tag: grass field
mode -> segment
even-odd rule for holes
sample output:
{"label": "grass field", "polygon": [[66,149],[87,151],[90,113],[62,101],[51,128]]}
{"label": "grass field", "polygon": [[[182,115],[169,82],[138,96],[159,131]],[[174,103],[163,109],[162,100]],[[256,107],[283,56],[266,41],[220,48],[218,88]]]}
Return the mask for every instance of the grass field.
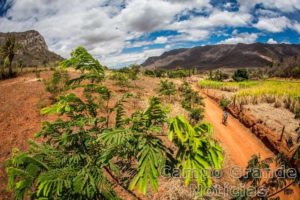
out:
{"label": "grass field", "polygon": [[206,80],[200,81],[199,84],[201,88],[216,89],[227,91],[235,92],[234,99],[238,102],[245,103],[243,104],[252,103],[257,103],[261,102],[274,103],[278,106],[284,106],[293,112],[299,109],[300,93],[300,81],[294,81],[284,80],[272,79],[270,80],[251,81],[239,82],[222,82]]}

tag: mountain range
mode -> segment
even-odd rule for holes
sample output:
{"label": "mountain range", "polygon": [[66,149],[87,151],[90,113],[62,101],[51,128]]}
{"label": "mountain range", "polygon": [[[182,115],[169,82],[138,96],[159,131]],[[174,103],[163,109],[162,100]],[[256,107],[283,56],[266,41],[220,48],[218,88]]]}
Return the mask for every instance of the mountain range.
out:
{"label": "mountain range", "polygon": [[188,68],[196,68],[205,70],[209,69],[224,68],[254,68],[270,66],[281,61],[285,58],[292,57],[300,57],[300,44],[270,44],[262,43],[244,44],[238,43],[240,44],[225,44],[201,46],[190,48],[185,48],[168,51],[159,56],[150,57],[141,65],[149,69],[165,69]]}

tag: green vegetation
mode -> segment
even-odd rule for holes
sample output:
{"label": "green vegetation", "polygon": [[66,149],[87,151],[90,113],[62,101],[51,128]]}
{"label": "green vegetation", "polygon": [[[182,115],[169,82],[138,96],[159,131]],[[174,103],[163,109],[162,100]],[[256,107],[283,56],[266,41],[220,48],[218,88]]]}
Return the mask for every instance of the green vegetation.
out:
{"label": "green vegetation", "polygon": [[[274,158],[267,158],[263,160],[259,155],[253,155],[249,161],[244,174],[240,179],[242,183],[244,183],[246,187],[241,188],[233,194],[232,198],[233,200],[250,199],[280,199],[279,197],[275,197],[281,192],[283,192],[286,194],[290,194],[295,191],[289,187],[294,184],[299,183],[299,177],[297,173],[292,166],[289,165],[286,159],[280,153]],[[270,173],[271,169],[270,167],[273,162],[279,167],[273,172],[271,176],[263,176]]]}
{"label": "green vegetation", "polygon": [[260,82],[258,81],[252,81],[234,82],[225,82],[209,80],[203,80],[199,82],[199,86],[202,88],[212,89],[216,89],[233,92],[234,91],[236,91],[240,89],[248,88],[253,87],[259,85]]}
{"label": "green vegetation", "polygon": [[[9,33],[2,47],[0,47],[0,57],[2,58],[3,62],[3,66],[0,73],[0,79],[9,78],[14,76],[13,68],[12,67],[12,63],[17,51],[20,47],[20,44],[17,43],[14,35]],[[5,66],[9,67],[8,68],[8,76],[5,72]]]}
{"label": "green vegetation", "polygon": [[199,94],[199,93],[193,90],[191,86],[188,82],[184,82],[180,87],[179,90],[181,93],[182,98],[181,103],[182,107],[189,112],[189,117],[190,121],[192,124],[196,124],[203,119],[204,115],[203,114],[204,110],[204,106],[203,99]]}
{"label": "green vegetation", "polygon": [[130,81],[133,81],[136,87],[136,83],[135,81],[139,79],[140,70],[140,66],[138,65],[130,65],[129,67],[125,67],[117,70],[114,70],[110,78],[111,80],[115,80],[117,85],[123,88],[131,86],[130,85]]}
{"label": "green vegetation", "polygon": [[68,72],[65,70],[56,69],[52,75],[53,76],[49,79],[44,81],[45,86],[47,91],[51,93],[53,97],[54,98],[55,98],[59,95],[64,91],[66,90],[67,82],[68,82],[70,77],[69,76]]}
{"label": "green vegetation", "polygon": [[116,85],[120,86],[121,88],[125,88],[129,87],[130,83],[129,75],[126,73],[121,72],[117,71],[116,71],[114,72],[113,72],[110,78],[110,79],[115,81]]}
{"label": "green vegetation", "polygon": [[296,112],[300,107],[299,103],[300,91],[300,82],[296,81],[280,80],[273,79],[269,80],[255,81],[233,82],[221,82],[206,80],[200,81],[199,84],[201,88],[205,88],[218,89],[226,91],[236,92],[234,97],[236,101],[244,104],[251,103],[265,102],[269,103],[282,102],[282,104],[293,112]]}
{"label": "green vegetation", "polygon": [[220,81],[221,81],[225,80],[229,78],[229,75],[225,73],[220,70],[215,70],[217,71],[209,71],[209,80]]}
{"label": "green vegetation", "polygon": [[238,82],[240,81],[244,81],[249,79],[249,73],[247,69],[237,69],[234,73],[232,77],[233,79],[234,80]]}
{"label": "green vegetation", "polygon": [[159,89],[159,94],[164,96],[168,96],[169,101],[171,100],[171,96],[176,94],[176,87],[174,83],[174,82],[166,80],[161,80],[160,83],[159,87],[158,91]]}
{"label": "green vegetation", "polygon": [[230,100],[223,97],[220,101],[220,106],[223,110],[227,109],[230,103],[231,103]]}
{"label": "green vegetation", "polygon": [[197,70],[196,68],[194,69],[185,69],[167,70],[161,70],[163,69],[155,70],[146,70],[144,71],[144,75],[154,77],[163,78],[161,77],[170,78],[179,78],[190,77],[192,75],[197,74]]}
{"label": "green vegetation", "polygon": [[[64,95],[58,97],[57,102],[41,110],[41,114],[48,115],[55,114],[58,118],[54,121],[43,122],[41,130],[35,135],[41,143],[31,141],[29,150],[24,152],[15,149],[10,159],[6,163],[6,170],[8,177],[8,188],[13,191],[16,199],[118,199],[118,194],[113,190],[116,185],[122,187],[131,195],[127,190],[138,190],[145,195],[150,188],[155,192],[158,188],[158,180],[162,173],[169,174],[175,166],[185,180],[185,184],[196,183],[200,190],[201,196],[212,185],[212,181],[209,170],[221,169],[223,158],[221,147],[211,138],[212,128],[210,124],[198,123],[193,126],[183,117],[177,117],[169,119],[165,110],[158,98],[154,97],[150,99],[149,104],[144,110],[136,110],[131,113],[126,113],[123,105],[132,95],[125,93],[112,107],[108,106],[112,96],[111,92],[103,83],[105,76],[105,68],[87,52],[82,46],[72,51],[71,58],[62,62],[62,68],[74,68],[81,72],[79,76],[68,81]],[[166,135],[176,148],[174,153],[170,148],[170,144],[160,138]],[[74,93],[74,88],[79,88],[82,94],[78,95]],[[127,182],[122,179],[128,173]],[[114,121],[110,123],[110,117],[115,117]],[[161,170],[166,168],[166,172]]]}

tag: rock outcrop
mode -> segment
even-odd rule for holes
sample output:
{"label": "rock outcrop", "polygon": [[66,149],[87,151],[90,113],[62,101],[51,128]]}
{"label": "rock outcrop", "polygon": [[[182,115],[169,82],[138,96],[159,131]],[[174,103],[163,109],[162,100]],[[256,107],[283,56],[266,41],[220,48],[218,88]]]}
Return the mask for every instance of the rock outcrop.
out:
{"label": "rock outcrop", "polygon": [[[38,32],[34,30],[29,30],[31,31],[19,32],[12,32],[16,39],[16,42],[20,44],[20,47],[14,59],[14,62],[22,62],[23,66],[44,66],[45,64],[63,60],[64,59],[60,56],[48,50],[48,47],[42,35]],[[0,33],[0,47],[2,46],[5,41],[7,36],[10,33]]]}

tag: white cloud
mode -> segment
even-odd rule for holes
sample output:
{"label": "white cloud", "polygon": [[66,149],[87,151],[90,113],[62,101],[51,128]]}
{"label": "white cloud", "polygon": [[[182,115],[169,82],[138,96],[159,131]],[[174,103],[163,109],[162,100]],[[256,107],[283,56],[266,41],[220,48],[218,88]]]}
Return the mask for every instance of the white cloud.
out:
{"label": "white cloud", "polygon": [[278,44],[278,42],[272,38],[269,38],[267,42],[269,44]]}
{"label": "white cloud", "polygon": [[168,38],[163,36],[161,36],[157,37],[154,41],[154,43],[161,44],[166,43],[168,40]]}
{"label": "white cloud", "polygon": [[271,32],[281,32],[285,29],[289,27],[291,23],[289,19],[283,16],[282,17],[270,18],[264,18],[266,17],[259,18],[259,21],[253,26],[259,29],[264,30]]}
{"label": "white cloud", "polygon": [[258,34],[254,33],[242,33],[238,34],[230,38],[224,40],[218,43],[221,44],[232,44],[243,43],[247,44],[256,42],[257,38],[258,38]]}
{"label": "white cloud", "polygon": [[148,58],[148,57],[155,56],[162,54],[170,46],[166,46],[166,48],[150,49],[144,49],[144,50],[139,52],[119,54],[115,55],[112,57],[107,57],[102,59],[102,63],[104,64],[108,64],[108,63],[113,66],[122,67],[131,64],[131,63],[140,64]]}
{"label": "white cloud", "polygon": [[300,23],[295,23],[290,27],[295,30],[300,34]]}
{"label": "white cloud", "polygon": [[168,26],[167,28],[175,29],[176,30],[197,28],[198,29],[204,29],[216,27],[221,27],[230,26],[234,27],[245,26],[249,25],[252,19],[251,15],[247,13],[231,12],[226,11],[222,11],[215,9],[208,17],[202,16],[197,16],[187,20],[183,21],[176,22]]}
{"label": "white cloud", "polygon": [[71,50],[80,45],[84,46],[96,57],[101,59],[121,54],[124,47],[134,47],[145,46],[155,42],[162,43],[166,42],[166,38],[159,37],[154,41],[142,41],[130,43],[127,42],[132,39],[136,39],[145,34],[157,30],[162,29],[172,23],[176,15],[189,9],[210,9],[209,0],[188,0],[184,2],[176,0],[98,0],[87,0],[83,1],[79,0],[52,0],[46,2],[42,0],[15,0],[13,6],[8,12],[6,17],[0,17],[0,30],[5,32],[10,31],[22,31],[34,29],[40,32],[45,38],[50,49],[67,58]]}
{"label": "white cloud", "polygon": [[[300,8],[300,0],[239,0],[240,8],[238,11],[231,12],[212,7],[209,0],[97,0],[87,0],[83,1],[79,0],[53,0],[49,1],[41,0],[14,0],[14,4],[8,12],[6,17],[0,17],[0,30],[4,32],[11,31],[22,31],[34,29],[40,32],[44,37],[50,49],[67,58],[71,50],[80,45],[85,46],[94,56],[107,65],[120,65],[120,63],[139,62],[144,59],[149,55],[157,55],[167,48],[171,48],[170,44],[176,46],[185,42],[189,42],[202,41],[208,39],[212,34],[227,35],[226,31],[220,29],[225,28],[252,27],[253,17],[249,12],[257,4],[261,4],[265,7],[257,12],[260,20],[254,26],[259,29],[271,32],[280,32],[287,28],[294,29],[300,33],[300,23],[291,21],[287,18],[278,15],[277,9],[286,12],[291,12]],[[236,43],[240,42],[249,43],[257,40],[257,35],[245,33],[244,35],[236,32],[232,37],[222,42],[225,43]],[[150,41],[147,37],[153,31],[170,30],[177,31],[178,35],[162,36],[158,36]],[[144,50],[138,53],[123,53],[125,48],[143,48]],[[166,44],[166,48],[153,50],[150,45],[155,44]],[[223,8],[228,9],[234,6],[234,3],[224,3]],[[203,12],[207,15],[190,15],[191,10],[194,12]],[[183,15],[189,15],[188,19],[181,21],[178,18]]]}
{"label": "white cloud", "polygon": [[244,12],[254,8],[256,6],[254,5],[260,4],[264,6],[266,8],[272,9],[276,9],[285,12],[293,12],[299,10],[300,10],[300,0],[238,0],[238,2],[240,5],[240,10]]}

